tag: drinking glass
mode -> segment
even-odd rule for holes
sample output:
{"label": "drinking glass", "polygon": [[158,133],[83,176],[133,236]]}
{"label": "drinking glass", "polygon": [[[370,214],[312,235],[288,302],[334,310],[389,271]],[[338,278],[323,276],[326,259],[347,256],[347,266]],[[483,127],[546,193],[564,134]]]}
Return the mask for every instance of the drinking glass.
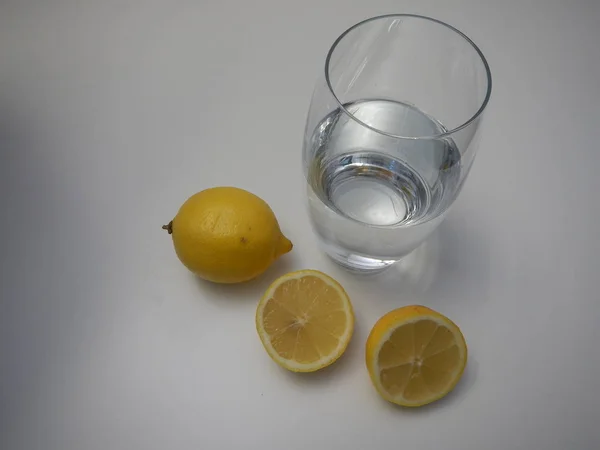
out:
{"label": "drinking glass", "polygon": [[308,114],[303,145],[303,164],[307,183],[308,207],[312,225],[325,252],[338,263],[352,270],[370,272],[385,269],[411,252],[439,225],[460,191],[472,165],[476,152],[482,115],[491,94],[491,74],[484,55],[466,35],[449,25],[434,19],[416,15],[398,14],[376,17],[360,22],[343,33],[333,44],[327,55],[324,72],[316,84]]}

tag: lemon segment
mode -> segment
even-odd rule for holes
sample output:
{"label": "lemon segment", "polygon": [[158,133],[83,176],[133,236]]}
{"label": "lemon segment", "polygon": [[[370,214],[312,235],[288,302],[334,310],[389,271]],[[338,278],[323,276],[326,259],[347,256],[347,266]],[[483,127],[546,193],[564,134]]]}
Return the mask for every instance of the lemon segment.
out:
{"label": "lemon segment", "polygon": [[284,275],[273,282],[259,302],[256,313],[256,328],[264,347],[273,360],[286,369],[296,372],[312,372],[331,364],[343,354],[351,338],[354,327],[354,316],[352,306],[346,293],[340,284],[322,272],[311,270],[302,270]]}
{"label": "lemon segment", "polygon": [[374,326],[368,338],[366,346],[366,364],[372,381],[376,389],[383,398],[395,404],[412,407],[425,405],[443,397],[453,389],[461,377],[466,365],[467,357],[466,343],[460,330],[450,319],[424,306],[408,306],[386,313]]}

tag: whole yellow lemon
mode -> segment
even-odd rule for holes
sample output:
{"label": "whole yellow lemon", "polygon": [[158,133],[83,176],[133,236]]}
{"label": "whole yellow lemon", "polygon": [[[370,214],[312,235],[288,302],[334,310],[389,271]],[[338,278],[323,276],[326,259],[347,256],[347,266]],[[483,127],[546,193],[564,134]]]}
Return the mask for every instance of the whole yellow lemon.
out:
{"label": "whole yellow lemon", "polygon": [[268,204],[257,196],[245,190],[233,187],[215,187],[197,193],[191,197],[182,205],[174,219],[167,225],[163,226],[172,236],[175,250],[178,257],[188,269],[203,279],[219,283],[237,283],[249,280],[261,274],[279,257],[292,249],[292,243],[281,232],[277,219]]}

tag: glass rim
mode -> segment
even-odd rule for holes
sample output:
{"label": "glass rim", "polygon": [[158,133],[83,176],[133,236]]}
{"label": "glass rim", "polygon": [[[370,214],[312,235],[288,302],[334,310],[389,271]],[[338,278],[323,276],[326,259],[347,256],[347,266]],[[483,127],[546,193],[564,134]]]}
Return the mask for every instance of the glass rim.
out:
{"label": "glass rim", "polygon": [[[492,77],[489,65],[483,53],[475,43],[465,34],[456,28],[440,20],[426,16],[414,14],[386,14],[372,17],[359,22],[344,31],[333,43],[328,52],[325,63],[325,78],[328,89],[343,112],[359,124],[373,131],[386,136],[398,139],[418,140],[429,139],[437,139],[447,137],[452,135],[468,126],[481,116],[487,105],[491,96],[492,84]],[[359,119],[347,109],[338,97],[331,83],[329,72],[330,61],[334,51],[345,36],[355,29],[370,22],[382,19],[393,18],[404,18],[421,19],[439,24],[453,31],[470,44],[479,56],[484,66],[486,72],[487,88],[485,97],[481,105],[474,115],[458,126],[445,132],[434,135],[422,136],[403,136],[386,132],[377,128],[373,127]]]}

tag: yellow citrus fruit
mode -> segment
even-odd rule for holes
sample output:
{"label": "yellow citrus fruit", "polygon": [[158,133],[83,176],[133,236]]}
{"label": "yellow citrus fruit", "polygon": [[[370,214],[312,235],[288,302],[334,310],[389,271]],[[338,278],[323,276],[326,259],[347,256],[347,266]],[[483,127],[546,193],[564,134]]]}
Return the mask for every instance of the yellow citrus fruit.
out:
{"label": "yellow citrus fruit", "polygon": [[451,391],[459,380],[465,368],[467,359],[467,347],[461,331],[452,321],[441,314],[423,306],[408,306],[391,311],[380,318],[371,331],[366,344],[366,364],[374,386],[383,398],[395,404],[412,407],[425,405],[441,398]]}
{"label": "yellow citrus fruit", "polygon": [[302,270],[284,275],[273,282],[259,302],[256,314],[256,327],[261,340],[266,350],[273,360],[286,369],[296,372],[312,372],[332,364],[343,354],[351,338],[354,327],[354,316],[352,306],[346,293],[339,283],[324,273],[314,270]]}
{"label": "yellow citrus fruit", "polygon": [[200,192],[192,196],[182,205],[174,219],[164,227],[172,236],[176,254],[186,267],[200,277],[210,281],[221,283],[236,283],[249,280],[261,274],[279,257],[292,249],[292,244],[281,232],[277,219],[267,203],[255,195],[242,189],[231,187],[215,187]]}

